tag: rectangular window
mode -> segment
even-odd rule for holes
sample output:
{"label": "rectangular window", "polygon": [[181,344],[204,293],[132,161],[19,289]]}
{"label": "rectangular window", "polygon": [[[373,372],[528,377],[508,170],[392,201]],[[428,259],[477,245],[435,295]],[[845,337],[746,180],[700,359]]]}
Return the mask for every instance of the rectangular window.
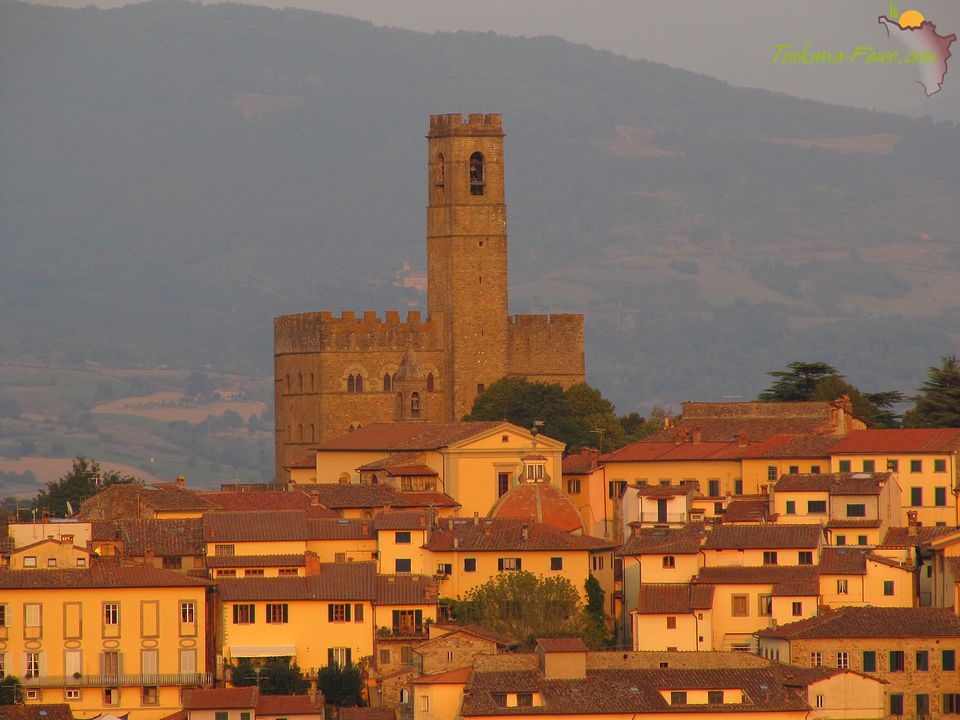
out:
{"label": "rectangular window", "polygon": [[871,472],[871,473],[875,471],[875,460],[863,460],[862,465],[863,472]]}
{"label": "rectangular window", "polygon": [[401,662],[404,664],[412,664],[414,661],[414,653],[412,647],[408,646],[401,646]]}
{"label": "rectangular window", "polygon": [[851,472],[851,460],[840,460],[838,466],[840,472]]}
{"label": "rectangular window", "polygon": [[885,580],[883,586],[883,592],[884,596],[894,596],[894,581],[890,580]]}
{"label": "rectangular window", "polygon": [[448,563],[439,563],[438,562],[435,575],[440,576],[448,576],[452,575],[452,564]]}
{"label": "rectangular window", "polygon": [[946,487],[937,487],[934,489],[935,493],[935,506],[940,507],[945,507],[947,504],[947,491]]}
{"label": "rectangular window", "polygon": [[916,712],[918,718],[926,718],[930,716],[930,709],[929,694],[923,693],[918,693],[916,696]]}
{"label": "rectangular window", "polygon": [[386,665],[390,664],[391,660],[391,654],[389,649],[380,649],[379,654],[379,661],[380,665]]}
{"label": "rectangular window", "polygon": [[863,651],[862,664],[863,672],[866,673],[876,672],[877,665],[876,658],[876,651]]}
{"label": "rectangular window", "polygon": [[792,466],[789,466],[789,473],[792,474],[799,474],[799,466],[794,465],[790,465]]}
{"label": "rectangular window", "polygon": [[866,517],[866,506],[862,503],[852,503],[846,505],[846,511],[847,517]]}
{"label": "rectangular window", "polygon": [[429,696],[424,695],[420,697],[421,712],[428,712],[430,707],[429,702]]}
{"label": "rectangular window", "polygon": [[141,675],[153,675],[159,673],[159,651],[156,649],[145,649],[141,651]]}
{"label": "rectangular window", "polygon": [[899,463],[898,459],[888,459],[886,462],[886,467],[888,471],[893,472],[898,472],[899,468]]}
{"label": "rectangular window", "polygon": [[608,494],[609,498],[614,499],[620,498],[626,488],[626,481],[619,479],[609,481],[608,486]]}
{"label": "rectangular window", "polygon": [[477,568],[477,562],[476,558],[465,558],[463,562],[463,568],[464,572],[476,572]]}
{"label": "rectangular window", "polygon": [[818,667],[822,666],[822,653],[818,652],[812,652],[811,655],[811,666]]}
{"label": "rectangular window", "polygon": [[328,622],[342,623],[351,621],[351,607],[349,603],[332,603],[328,605]]}
{"label": "rectangular window", "polygon": [[956,670],[956,651],[951,649],[949,650],[942,650],[941,661],[941,667],[943,671],[952,671]]}
{"label": "rectangular window", "polygon": [[107,706],[115,706],[120,704],[120,688],[104,688],[103,693],[103,704]]}
{"label": "rectangular window", "polygon": [[923,502],[923,489],[920,487],[911,487],[910,492],[911,502],[911,506],[917,507],[922,506]]}
{"label": "rectangular window", "polygon": [[8,607],[6,604],[0,604],[0,627],[7,627],[8,623],[7,619]]}
{"label": "rectangular window", "polygon": [[817,693],[815,701],[816,708],[821,709],[824,707],[824,695]]}
{"label": "rectangular window", "polygon": [[904,697],[902,693],[890,693],[890,714],[894,716],[904,716]]}
{"label": "rectangular window", "polygon": [[266,603],[266,622],[269,624],[284,624],[288,622],[288,603]]}
{"label": "rectangular window", "polygon": [[847,669],[849,666],[848,653],[844,651],[837,652],[837,665],[836,665],[838,669]]}
{"label": "rectangular window", "polygon": [[502,693],[492,693],[491,696],[492,699],[495,704],[500,707],[507,707],[507,698],[506,694]]}
{"label": "rectangular window", "polygon": [[767,474],[768,482],[776,482],[778,473],[776,466],[768,466],[767,470]]}
{"label": "rectangular window", "polygon": [[946,472],[947,468],[947,463],[945,459],[934,459],[934,472],[938,473],[942,473]]}
{"label": "rectangular window", "polygon": [[820,465],[811,465],[811,468],[810,473],[816,475],[820,474],[821,473],[821,469]]}
{"label": "rectangular window", "polygon": [[568,494],[580,494],[581,490],[581,481],[578,479],[574,480],[567,480],[567,490]]}
{"label": "rectangular window", "polygon": [[226,711],[215,711],[215,720],[228,720],[229,713]]}
{"label": "rectangular window", "polygon": [[772,595],[759,595],[758,614],[761,616],[767,617],[772,615]]}
{"label": "rectangular window", "polygon": [[836,580],[836,593],[839,595],[844,595],[848,594],[848,579],[844,578]]}
{"label": "rectangular window", "polygon": [[57,566],[57,559],[55,558],[48,558],[47,561],[47,567],[50,568],[56,568]]}
{"label": "rectangular window", "polygon": [[837,546],[846,546],[846,535],[836,535],[834,543]]}
{"label": "rectangular window", "polygon": [[233,604],[233,624],[250,624],[255,623],[255,605],[251,603],[249,604]]}
{"label": "rectangular window", "polygon": [[792,500],[788,500],[785,504],[785,514],[790,515],[796,514],[796,501]]}
{"label": "rectangular window", "polygon": [[354,603],[354,622],[363,622],[364,616],[364,605],[361,603]]}
{"label": "rectangular window", "polygon": [[396,558],[395,561],[395,573],[411,573],[412,564],[411,559],[405,558]]}
{"label": "rectangular window", "polygon": [[162,557],[162,568],[166,570],[182,570],[182,558],[178,556],[174,557]]}
{"label": "rectangular window", "polygon": [[297,568],[279,568],[278,573],[279,576],[298,576],[299,572]]}
{"label": "rectangular window", "polygon": [[802,601],[792,601],[792,617],[802,617],[803,613],[803,606]]}
{"label": "rectangular window", "polygon": [[708,479],[708,491],[709,497],[720,497],[720,479]]}
{"label": "rectangular window", "polygon": [[550,569],[553,571],[563,571],[563,557],[551,557],[550,562]]}
{"label": "rectangular window", "polygon": [[929,655],[928,651],[917,651],[915,654],[915,666],[917,671],[929,671]]}
{"label": "rectangular window", "polygon": [[942,709],[944,714],[960,714],[960,693],[943,693]]}
{"label": "rectangular window", "polygon": [[38,678],[40,674],[40,652],[25,652],[25,670],[24,677],[27,679],[31,679]]}
{"label": "rectangular window", "polygon": [[776,551],[763,551],[763,565],[778,565],[778,555]]}
{"label": "rectangular window", "polygon": [[675,556],[664,556],[662,559],[662,567],[665,569],[675,569]]}
{"label": "rectangular window", "polygon": [[668,616],[666,619],[666,629],[676,629],[677,625],[677,618],[674,616]]}
{"label": "rectangular window", "polygon": [[159,704],[158,689],[156,686],[144,686],[142,689],[142,695],[141,704],[145,706],[150,706]]}
{"label": "rectangular window", "polygon": [[36,556],[25,556],[23,559],[23,568],[33,568],[37,567],[37,560]]}
{"label": "rectangular window", "polygon": [[26,628],[42,628],[42,605],[38,603],[29,603],[24,605],[24,624]]}
{"label": "rectangular window", "polygon": [[922,459],[914,459],[910,461],[910,473],[922,473]]}
{"label": "rectangular window", "polygon": [[244,570],[244,577],[263,577],[265,574],[265,570],[262,568],[249,568]]}
{"label": "rectangular window", "polygon": [[814,501],[812,500],[807,502],[807,514],[822,514],[826,513],[827,507],[826,501],[820,500]]}
{"label": "rectangular window", "polygon": [[798,551],[798,565],[813,565],[813,551]]}
{"label": "rectangular window", "polygon": [[708,693],[708,704],[724,704],[724,690],[709,690]]}
{"label": "rectangular window", "polygon": [[509,491],[511,482],[511,474],[508,472],[500,472],[497,476],[497,488],[498,498],[503,496]]}
{"label": "rectangular window", "polygon": [[857,538],[857,544],[861,546],[864,546],[868,544],[867,537],[866,535],[858,535]]}
{"label": "rectangular window", "polygon": [[895,650],[889,652],[889,668],[890,672],[903,672],[905,669],[905,655],[903,651]]}
{"label": "rectangular window", "polygon": [[215,556],[235,556],[235,546],[232,544],[215,544]]}
{"label": "rectangular window", "polygon": [[81,691],[78,689],[66,689],[64,693],[64,697],[66,701],[75,700],[81,700]]}
{"label": "rectangular window", "polygon": [[686,691],[671,691],[671,705],[687,705],[687,695]]}
{"label": "rectangular window", "polygon": [[748,600],[748,596],[744,594],[740,595],[733,595],[731,599],[732,601],[732,607],[731,614],[735,617],[746,617],[749,615]]}
{"label": "rectangular window", "polygon": [[517,693],[517,707],[533,707],[533,697],[532,693]]}
{"label": "rectangular window", "polygon": [[179,670],[180,674],[193,674],[197,673],[197,649],[180,649],[179,654]]}
{"label": "rectangular window", "polygon": [[108,676],[118,676],[120,673],[120,653],[117,651],[104,651],[101,655],[101,674]]}
{"label": "rectangular window", "polygon": [[399,531],[395,533],[395,544],[410,544],[411,540],[411,535],[410,531]]}
{"label": "rectangular window", "polygon": [[743,495],[743,483],[742,479],[738,478],[734,480],[734,495]]}
{"label": "rectangular window", "polygon": [[500,572],[511,571],[517,571],[521,570],[521,558],[498,558],[498,569]]}
{"label": "rectangular window", "polygon": [[180,620],[181,624],[191,624],[195,622],[195,603],[192,601],[181,601],[179,605],[180,609]]}

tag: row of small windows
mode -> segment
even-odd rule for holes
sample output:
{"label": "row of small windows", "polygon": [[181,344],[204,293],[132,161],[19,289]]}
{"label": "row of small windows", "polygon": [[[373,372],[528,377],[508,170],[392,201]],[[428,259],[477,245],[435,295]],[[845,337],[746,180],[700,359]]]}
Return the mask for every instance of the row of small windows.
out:
{"label": "row of small windows", "polygon": [[[475,152],[469,157],[469,171],[470,191],[471,195],[478,196],[483,196],[485,188],[484,163],[483,153]],[[445,158],[441,152],[437,158],[436,174],[435,179],[435,188],[438,201],[443,199],[445,187]]]}
{"label": "row of small windows", "polygon": [[[907,654],[901,650],[892,650],[887,653],[890,672],[905,672]],[[878,672],[878,650],[862,650],[861,655],[861,666],[864,673]],[[945,649],[940,651],[940,670],[949,672],[957,670],[957,662],[956,651],[952,649]],[[922,672],[930,671],[930,651],[920,650],[914,653],[913,670]],[[850,669],[850,654],[846,651],[837,651],[836,656],[836,667],[842,669]],[[815,667],[824,666],[824,655],[820,652],[810,652],[810,665]]]}
{"label": "row of small windows", "polygon": [[[287,395],[294,391],[294,387],[298,387],[300,392],[315,391],[314,373],[310,373],[308,377],[309,385],[305,386],[303,373],[297,375],[297,385],[293,384],[289,374],[285,375],[285,386]],[[364,391],[364,377],[361,372],[347,374],[346,387],[348,393],[360,393]],[[396,380],[395,374],[385,373],[382,379],[382,390],[389,393],[394,387]],[[428,373],[426,379],[426,390],[433,393],[436,389],[436,380],[433,373]],[[482,386],[478,386],[478,393],[482,391]]]}

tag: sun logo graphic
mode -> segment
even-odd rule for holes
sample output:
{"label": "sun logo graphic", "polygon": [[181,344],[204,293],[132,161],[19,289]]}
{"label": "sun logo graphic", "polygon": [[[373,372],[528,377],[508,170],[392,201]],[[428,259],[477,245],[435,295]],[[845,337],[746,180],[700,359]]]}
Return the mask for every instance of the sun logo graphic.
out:
{"label": "sun logo graphic", "polygon": [[924,89],[927,96],[933,95],[941,90],[948,67],[947,62],[951,56],[950,47],[957,38],[956,34],[945,36],[937,33],[935,24],[916,9],[908,9],[901,12],[898,7],[891,2],[889,6],[888,14],[879,16],[877,21],[886,30],[888,38],[893,38],[907,49],[907,54],[892,53],[891,61],[901,64],[912,64],[916,66],[919,76],[917,81]]}

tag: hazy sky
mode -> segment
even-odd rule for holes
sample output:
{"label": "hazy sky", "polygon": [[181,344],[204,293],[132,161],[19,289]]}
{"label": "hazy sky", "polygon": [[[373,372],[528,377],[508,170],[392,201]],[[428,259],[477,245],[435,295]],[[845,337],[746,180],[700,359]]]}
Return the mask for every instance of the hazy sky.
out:
{"label": "hazy sky", "polygon": [[[928,99],[916,82],[913,67],[872,65],[862,62],[834,65],[772,64],[773,46],[785,42],[802,48],[809,40],[810,50],[849,53],[862,44],[885,50],[900,49],[877,22],[877,16],[888,13],[889,0],[809,0],[787,2],[778,0],[487,0],[481,3],[456,0],[257,0],[253,4],[311,9],[366,19],[378,24],[429,32],[471,30],[523,36],[552,35],[635,58],[644,58],[711,75],[738,85],[760,87],[829,102],[960,119],[960,42],[954,43],[952,61],[942,92]],[[917,9],[936,24],[940,35],[960,34],[960,3],[956,0],[919,0],[917,5],[899,4],[899,10]],[[90,0],[52,0],[52,4],[77,6],[90,5]],[[126,4],[119,0],[99,0],[102,7]]]}

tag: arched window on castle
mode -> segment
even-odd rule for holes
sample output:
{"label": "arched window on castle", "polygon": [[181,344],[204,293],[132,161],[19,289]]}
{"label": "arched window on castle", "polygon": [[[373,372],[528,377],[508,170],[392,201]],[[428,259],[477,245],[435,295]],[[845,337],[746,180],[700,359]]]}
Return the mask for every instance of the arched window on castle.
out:
{"label": "arched window on castle", "polygon": [[355,391],[358,393],[363,392],[363,380],[362,375],[358,373],[355,380]]}
{"label": "arched window on castle", "polygon": [[484,159],[482,153],[476,152],[470,156],[470,189],[471,195],[480,196],[484,195]]}
{"label": "arched window on castle", "polygon": [[411,394],[411,417],[419,417],[421,408],[420,399],[419,393],[415,392]]}
{"label": "arched window on castle", "polygon": [[347,392],[352,393],[356,392],[356,384],[355,377],[352,373],[348,376],[347,383]]}
{"label": "arched window on castle", "polygon": [[302,442],[304,441],[303,429],[303,425],[302,424],[298,424],[298,433],[299,441]]}
{"label": "arched window on castle", "polygon": [[383,391],[387,392],[391,391],[392,384],[392,380],[391,375],[388,373],[383,376]]}
{"label": "arched window on castle", "polygon": [[426,380],[426,390],[432,393],[435,389],[435,381],[433,373],[428,373]]}
{"label": "arched window on castle", "polygon": [[302,393],[304,389],[303,375],[301,371],[299,374],[298,372],[299,380],[299,391]]}
{"label": "arched window on castle", "polygon": [[285,376],[285,383],[286,393],[288,393],[289,394],[291,389],[290,376],[291,375],[287,374]]}
{"label": "arched window on castle", "polygon": [[315,378],[314,373],[311,372],[309,376],[310,384],[310,391],[315,391]]}

